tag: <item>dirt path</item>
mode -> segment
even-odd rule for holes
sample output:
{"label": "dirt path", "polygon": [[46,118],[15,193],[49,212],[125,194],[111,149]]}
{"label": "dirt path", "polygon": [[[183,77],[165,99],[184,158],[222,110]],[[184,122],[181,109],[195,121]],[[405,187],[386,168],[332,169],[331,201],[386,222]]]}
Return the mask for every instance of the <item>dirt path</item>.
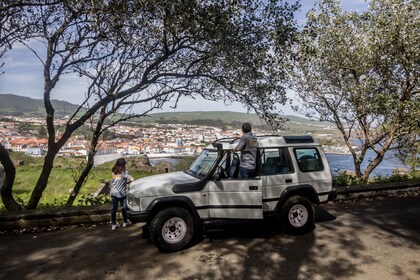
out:
{"label": "dirt path", "polygon": [[112,231],[108,224],[86,228],[80,227],[55,232],[35,233],[26,233],[19,235],[0,236],[0,279],[255,279],[420,279],[420,196],[416,197],[392,198],[361,202],[347,202],[325,205],[317,209],[318,224],[313,232],[302,236],[290,236],[280,233],[275,234],[252,226],[231,232],[212,234],[212,240],[206,237],[193,247],[181,252],[170,254],[162,254],[152,244],[140,237],[141,227],[137,225]]}

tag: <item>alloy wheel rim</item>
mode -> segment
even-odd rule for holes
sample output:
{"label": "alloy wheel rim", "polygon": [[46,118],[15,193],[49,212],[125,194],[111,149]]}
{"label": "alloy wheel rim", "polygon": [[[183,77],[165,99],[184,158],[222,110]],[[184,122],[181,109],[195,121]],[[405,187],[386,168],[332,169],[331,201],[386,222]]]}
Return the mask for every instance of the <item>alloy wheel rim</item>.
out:
{"label": "alloy wheel rim", "polygon": [[162,229],[162,236],[164,240],[168,243],[173,244],[180,242],[186,235],[187,230],[187,226],[185,222],[181,218],[175,217],[166,221]]}
{"label": "alloy wheel rim", "polygon": [[295,227],[301,227],[305,225],[308,220],[309,215],[308,210],[304,206],[300,204],[295,204],[289,211],[288,216],[290,224]]}

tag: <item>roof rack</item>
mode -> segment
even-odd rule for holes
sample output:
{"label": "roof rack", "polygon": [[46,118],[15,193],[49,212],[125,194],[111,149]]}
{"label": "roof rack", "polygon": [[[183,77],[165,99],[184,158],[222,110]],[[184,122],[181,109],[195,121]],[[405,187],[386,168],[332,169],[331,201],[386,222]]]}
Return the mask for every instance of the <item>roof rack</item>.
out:
{"label": "roof rack", "polygon": [[314,140],[312,136],[284,136],[285,143],[290,144],[307,143],[314,143]]}
{"label": "roof rack", "polygon": [[260,138],[265,137],[282,137],[279,135],[274,134],[272,135],[257,135],[257,138],[259,138],[262,137]]}

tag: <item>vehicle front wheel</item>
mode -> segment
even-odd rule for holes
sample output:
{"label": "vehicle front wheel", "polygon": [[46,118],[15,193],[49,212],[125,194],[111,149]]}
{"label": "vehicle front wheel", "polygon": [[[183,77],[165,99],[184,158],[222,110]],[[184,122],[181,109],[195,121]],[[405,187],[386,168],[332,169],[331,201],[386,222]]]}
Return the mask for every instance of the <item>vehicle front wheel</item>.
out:
{"label": "vehicle front wheel", "polygon": [[194,232],[194,223],[191,214],[184,208],[173,207],[171,208],[163,209],[154,217],[150,225],[150,236],[151,240],[158,248],[161,252],[175,252],[183,249],[191,242]]}
{"label": "vehicle front wheel", "polygon": [[301,234],[309,232],[314,229],[314,209],[313,205],[307,198],[300,196],[296,195],[288,198],[282,207],[280,213],[279,219],[282,225],[284,232],[288,234]]}

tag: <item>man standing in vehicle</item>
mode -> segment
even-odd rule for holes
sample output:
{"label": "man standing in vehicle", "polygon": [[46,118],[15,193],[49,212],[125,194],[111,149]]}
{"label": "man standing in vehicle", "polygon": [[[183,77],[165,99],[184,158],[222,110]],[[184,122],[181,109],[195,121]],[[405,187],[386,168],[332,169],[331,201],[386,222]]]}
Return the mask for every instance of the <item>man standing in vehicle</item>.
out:
{"label": "man standing in vehicle", "polygon": [[243,135],[235,149],[235,151],[241,151],[241,160],[239,168],[238,179],[244,179],[251,178],[255,176],[256,163],[257,149],[257,137],[251,131],[251,125],[248,123],[244,123],[242,126]]}

